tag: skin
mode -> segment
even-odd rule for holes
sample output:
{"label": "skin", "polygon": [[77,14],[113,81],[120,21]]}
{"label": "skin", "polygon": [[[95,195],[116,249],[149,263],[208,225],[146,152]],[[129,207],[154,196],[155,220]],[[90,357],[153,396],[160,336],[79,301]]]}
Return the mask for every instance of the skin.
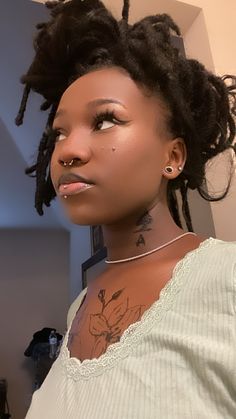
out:
{"label": "skin", "polygon": [[[179,175],[178,166],[184,166],[186,158],[186,149],[182,138],[173,138],[166,125],[167,109],[158,97],[149,94],[139,87],[135,83],[124,71],[117,68],[108,68],[89,73],[75,81],[65,92],[58,107],[58,115],[54,121],[54,128],[61,132],[53,154],[51,164],[51,176],[56,191],[60,175],[69,172],[80,174],[93,182],[96,186],[79,194],[61,200],[70,220],[76,224],[102,224],[106,244],[110,259],[124,258],[147,251],[170,240],[183,232],[175,225],[169,212],[166,199],[167,181]],[[114,111],[117,118],[126,122],[121,125],[104,121],[100,126],[100,130],[94,130],[92,126],[94,115],[109,110]],[[91,102],[101,98],[117,100],[122,104],[112,103],[97,105],[87,105]],[[173,174],[162,173],[166,165],[171,165],[174,169]],[[76,160],[72,167],[63,167],[60,161],[70,161]],[[142,222],[142,218],[148,215],[149,221]],[[122,243],[126,243],[125,249]]]}
{"label": "skin", "polygon": [[[182,138],[174,138],[167,125],[169,114],[168,108],[160,98],[151,94],[136,84],[124,70],[115,67],[97,70],[89,73],[76,80],[63,94],[53,126],[59,133],[51,162],[51,175],[54,188],[58,193],[58,182],[61,175],[69,173],[78,174],[93,182],[93,187],[66,199],[60,197],[68,216],[73,223],[83,225],[102,225],[105,244],[108,251],[108,259],[115,260],[131,257],[151,250],[184,233],[173,221],[168,208],[166,194],[168,180],[176,178],[180,173],[177,167],[184,166],[186,159],[186,148]],[[107,266],[106,270],[89,287],[83,308],[78,312],[71,330],[69,345],[71,355],[81,360],[100,356],[106,349],[108,345],[118,341],[129,324],[140,319],[143,312],[158,298],[160,291],[171,277],[175,265],[188,252],[198,247],[203,238],[188,235],[160,251],[149,256],[121,264]],[[94,126],[94,115],[107,111],[114,111],[116,120],[101,122]],[[115,314],[118,307],[123,307],[122,318],[115,330],[107,326],[107,319]],[[172,166],[174,170],[172,174],[162,171],[167,166]],[[73,159],[73,165],[62,166],[64,161],[69,162]],[[102,99],[110,103],[96,103]],[[117,123],[118,119],[122,124]]]}

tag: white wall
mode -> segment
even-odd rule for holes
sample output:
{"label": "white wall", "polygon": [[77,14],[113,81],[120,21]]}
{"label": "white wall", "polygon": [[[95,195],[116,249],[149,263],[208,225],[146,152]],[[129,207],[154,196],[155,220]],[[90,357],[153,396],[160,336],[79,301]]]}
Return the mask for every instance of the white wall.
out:
{"label": "white wall", "polygon": [[0,337],[0,376],[8,379],[9,389],[8,395],[12,419],[23,419],[29,404],[32,390],[32,381],[34,376],[29,373],[34,371],[34,364],[32,360],[24,356],[24,352],[31,340],[33,333],[45,327],[55,327],[62,334],[66,329],[66,318],[69,302],[69,234],[63,231],[49,230],[0,230]]}
{"label": "white wall", "polygon": [[[216,0],[212,1],[200,0],[185,0],[186,3],[202,8],[202,11],[195,20],[193,24],[185,35],[184,38],[187,54],[200,60],[205,64],[207,68],[213,71],[218,75],[229,74],[236,74],[236,33],[235,29],[236,11],[236,4],[235,0]],[[217,237],[224,240],[236,240],[236,226],[235,219],[236,197],[236,175],[228,195],[225,199],[219,202],[211,204],[216,236]],[[209,172],[208,177],[211,189],[216,192],[220,192],[225,184],[225,180],[227,175],[226,169],[227,161],[227,157],[219,156]]]}
{"label": "white wall", "polygon": [[[226,72],[234,74],[236,73],[236,62],[235,49],[236,35],[235,30],[236,8],[236,4],[235,0],[213,0],[215,1],[207,0],[185,0],[184,3],[196,6],[202,9],[205,21],[210,46],[215,69],[216,73],[221,74]],[[200,49],[204,48],[204,44],[200,41],[198,47]],[[183,3],[181,0],[179,3]]]}

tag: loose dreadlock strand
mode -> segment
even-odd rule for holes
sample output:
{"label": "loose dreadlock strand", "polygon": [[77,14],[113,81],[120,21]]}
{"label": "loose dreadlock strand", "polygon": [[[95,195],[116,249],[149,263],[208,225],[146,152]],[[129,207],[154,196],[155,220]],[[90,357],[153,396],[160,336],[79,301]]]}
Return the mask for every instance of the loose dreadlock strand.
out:
{"label": "loose dreadlock strand", "polygon": [[129,0],[124,0],[122,12],[122,19],[126,21],[128,23],[129,14],[130,2]]}
{"label": "loose dreadlock strand", "polygon": [[182,199],[182,211],[186,224],[187,228],[189,232],[193,232],[192,220],[191,219],[189,206],[188,201],[188,183],[186,182],[187,183],[182,183],[180,190]]}
{"label": "loose dreadlock strand", "polygon": [[182,228],[182,224],[180,218],[179,212],[178,203],[176,195],[176,191],[171,189],[168,183],[167,190],[167,200],[169,209],[172,216],[172,217],[177,225],[181,228]]}
{"label": "loose dreadlock strand", "polygon": [[51,106],[51,103],[49,101],[45,101],[45,103],[44,101],[40,107],[40,110],[44,111],[48,110]]}
{"label": "loose dreadlock strand", "polygon": [[18,127],[19,126],[23,124],[25,110],[26,110],[27,103],[31,88],[30,90],[30,88],[27,84],[24,89],[22,98],[19,110],[17,115],[15,119],[15,123]]}
{"label": "loose dreadlock strand", "polygon": [[48,175],[45,185],[44,194],[44,204],[48,207],[49,207],[52,199],[56,197],[56,193],[53,186],[52,182],[51,177],[52,176]]}
{"label": "loose dreadlock strand", "polygon": [[31,177],[36,177],[35,173],[37,165],[36,162],[35,164],[31,166],[26,168],[25,170],[25,174],[29,175]]}
{"label": "loose dreadlock strand", "polygon": [[[216,196],[211,196],[208,194],[207,187],[207,183],[205,178],[201,186],[197,188],[198,191],[201,197],[206,200],[210,202],[218,202],[225,198],[227,195],[229,191],[233,181],[235,173],[235,164],[233,159],[232,159],[230,168],[229,181],[224,192],[220,195]],[[232,149],[234,149],[236,156],[236,145],[232,146],[229,147]]]}
{"label": "loose dreadlock strand", "polygon": [[52,153],[54,149],[54,143],[53,139],[49,136],[49,130],[51,126],[55,116],[57,107],[54,103],[51,108],[46,125],[46,127],[42,137],[39,145],[37,162],[35,166],[36,187],[35,198],[35,207],[39,215],[43,215],[43,204],[47,204],[45,205],[49,207],[51,199],[55,196],[55,192],[50,181],[48,179],[49,176],[48,169]]}
{"label": "loose dreadlock strand", "polygon": [[45,183],[46,171],[48,163],[46,159],[46,155],[45,150],[48,139],[48,136],[46,130],[45,130],[42,136],[39,147],[38,152],[38,156],[36,166],[36,176],[35,174],[36,180],[35,202],[35,207],[39,215],[43,215],[43,209],[44,195]]}

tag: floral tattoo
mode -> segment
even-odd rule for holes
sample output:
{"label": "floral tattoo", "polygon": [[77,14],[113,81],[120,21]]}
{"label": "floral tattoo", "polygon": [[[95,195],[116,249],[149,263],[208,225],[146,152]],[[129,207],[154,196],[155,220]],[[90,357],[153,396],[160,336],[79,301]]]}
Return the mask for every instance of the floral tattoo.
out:
{"label": "floral tattoo", "polygon": [[118,300],[124,289],[121,289],[113,294],[111,298],[106,302],[105,294],[106,294],[105,289],[101,289],[98,294],[98,298],[102,304],[101,311],[98,313],[90,315],[90,320],[89,331],[95,338],[95,342],[91,352],[91,358],[95,356],[98,357],[105,352],[109,344],[117,342],[120,340],[124,328],[135,322],[140,318],[142,306],[140,305],[129,307],[129,299],[127,299],[115,306],[115,307],[108,315],[106,308],[110,305],[112,301]]}

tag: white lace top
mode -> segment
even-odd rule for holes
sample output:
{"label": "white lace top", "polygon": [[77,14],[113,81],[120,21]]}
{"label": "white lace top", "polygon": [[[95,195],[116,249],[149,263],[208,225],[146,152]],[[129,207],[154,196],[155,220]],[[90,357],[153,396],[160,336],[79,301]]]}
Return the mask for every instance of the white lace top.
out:
{"label": "white lace top", "polygon": [[[236,419],[236,242],[228,243],[217,239],[209,238],[200,244],[199,248],[190,252],[176,265],[171,279],[163,289],[158,300],[145,312],[140,321],[129,326],[119,342],[110,345],[105,353],[97,359],[80,361],[75,358],[70,358],[67,347],[68,331],[60,353],[41,388],[35,392],[26,419],[177,419]],[[86,290],[84,290],[70,309],[71,322]]]}

